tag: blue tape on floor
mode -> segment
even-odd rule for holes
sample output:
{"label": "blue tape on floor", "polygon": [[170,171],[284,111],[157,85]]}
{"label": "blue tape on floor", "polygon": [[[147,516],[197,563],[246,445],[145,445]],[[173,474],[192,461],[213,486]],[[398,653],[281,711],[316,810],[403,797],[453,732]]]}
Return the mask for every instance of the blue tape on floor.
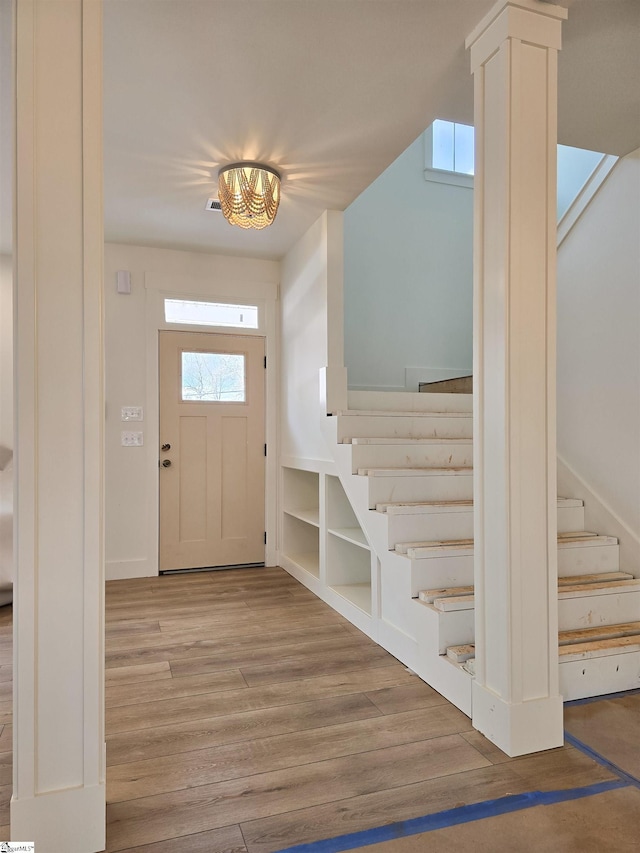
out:
{"label": "blue tape on floor", "polygon": [[588,697],[580,699],[570,700],[564,703],[564,707],[569,707],[593,703],[595,702],[607,700],[613,700],[621,698],[640,694],[640,688],[592,697]]}
{"label": "blue tape on floor", "polygon": [[619,777],[625,784],[640,788],[640,780],[623,770],[617,765],[607,759],[599,753],[577,738],[565,730],[565,741],[573,746]]}
{"label": "blue tape on floor", "polygon": [[401,822],[348,834],[334,838],[302,844],[287,848],[278,853],[339,853],[361,847],[457,825],[521,810],[541,805],[549,805],[582,798],[629,786],[622,778],[578,788],[543,792],[530,792],[472,804]]}

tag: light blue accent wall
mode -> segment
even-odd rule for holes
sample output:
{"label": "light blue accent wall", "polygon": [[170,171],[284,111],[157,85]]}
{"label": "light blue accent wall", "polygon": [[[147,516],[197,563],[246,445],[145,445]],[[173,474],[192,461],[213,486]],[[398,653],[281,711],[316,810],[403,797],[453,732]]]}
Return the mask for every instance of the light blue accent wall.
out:
{"label": "light blue accent wall", "polygon": [[604,155],[600,153],[566,146],[558,145],[557,176],[557,190],[558,220],[560,220],[575,199],[594,170],[600,162]]}
{"label": "light blue accent wall", "polygon": [[345,359],[350,387],[405,388],[405,367],[422,367],[452,371],[451,376],[472,371],[472,279],[473,191],[469,188],[427,181],[424,177],[423,140],[421,136],[369,187],[346,209],[344,218],[345,240]]}

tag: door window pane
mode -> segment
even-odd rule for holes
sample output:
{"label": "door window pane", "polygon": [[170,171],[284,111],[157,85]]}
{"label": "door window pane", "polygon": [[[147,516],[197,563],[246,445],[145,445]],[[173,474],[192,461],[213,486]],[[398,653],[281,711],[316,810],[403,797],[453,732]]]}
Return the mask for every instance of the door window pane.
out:
{"label": "door window pane", "polygon": [[245,366],[245,354],[197,352],[182,352],[182,401],[246,402]]}

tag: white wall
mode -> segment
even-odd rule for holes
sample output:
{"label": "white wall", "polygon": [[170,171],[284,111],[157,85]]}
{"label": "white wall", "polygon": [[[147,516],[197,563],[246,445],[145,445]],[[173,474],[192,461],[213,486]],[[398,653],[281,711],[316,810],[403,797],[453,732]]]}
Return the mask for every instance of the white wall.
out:
{"label": "white wall", "polygon": [[288,253],[283,260],[281,290],[281,314],[280,331],[281,363],[280,450],[281,456],[307,460],[329,460],[330,456],[320,428],[320,370],[329,366],[340,376],[343,361],[342,336],[342,214],[334,211],[326,211]]}
{"label": "white wall", "polygon": [[12,462],[8,460],[8,452],[13,450],[13,300],[12,259],[10,255],[0,254],[0,585],[12,582],[12,562],[13,468]]}
{"label": "white wall", "polygon": [[10,255],[0,254],[0,444],[13,449],[13,381],[12,377],[13,363],[13,277],[12,259]]}
{"label": "white wall", "polygon": [[376,388],[417,390],[417,378],[410,375],[410,385],[405,386],[405,367],[430,368],[422,372],[428,381],[472,372],[472,252],[473,189],[426,181],[423,175],[424,161],[422,135],[369,187],[347,209],[344,216],[345,262],[345,357],[350,388]]}
{"label": "white wall", "polygon": [[560,457],[637,538],[640,532],[640,149],[619,162],[579,221],[561,245],[558,256],[558,449]]}
{"label": "white wall", "polygon": [[[106,461],[106,579],[157,574],[157,518],[157,390],[154,395],[154,359],[157,355],[158,310],[163,292],[215,298],[229,297],[264,300],[274,307],[280,273],[280,262],[122,245],[106,244],[105,249],[105,313],[106,409],[105,447]],[[121,406],[144,406],[143,424],[127,425],[120,420]],[[144,447],[121,447],[120,434],[123,429],[142,429],[145,443]],[[116,293],[116,273],[119,269],[131,272],[132,292],[129,296]]]}

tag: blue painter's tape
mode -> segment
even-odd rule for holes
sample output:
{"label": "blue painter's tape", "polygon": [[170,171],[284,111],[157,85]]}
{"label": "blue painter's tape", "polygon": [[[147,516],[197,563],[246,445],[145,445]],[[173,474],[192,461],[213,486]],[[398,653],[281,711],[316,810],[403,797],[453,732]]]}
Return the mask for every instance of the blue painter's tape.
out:
{"label": "blue painter's tape", "polygon": [[565,730],[565,741],[573,746],[619,777],[625,784],[640,788],[640,779],[637,778],[623,770],[617,765],[610,761],[583,742]]}
{"label": "blue painter's tape", "polygon": [[640,694],[640,688],[636,688],[630,690],[586,698],[571,700],[564,702],[564,706],[567,707],[577,706],[607,700],[613,700],[621,698]]}
{"label": "blue painter's tape", "polygon": [[468,805],[412,819],[337,837],[298,845],[279,851],[279,853],[339,853],[361,847],[483,819],[542,805],[548,805],[578,799],[629,786],[622,778],[578,788],[542,792],[538,791],[515,795]]}

